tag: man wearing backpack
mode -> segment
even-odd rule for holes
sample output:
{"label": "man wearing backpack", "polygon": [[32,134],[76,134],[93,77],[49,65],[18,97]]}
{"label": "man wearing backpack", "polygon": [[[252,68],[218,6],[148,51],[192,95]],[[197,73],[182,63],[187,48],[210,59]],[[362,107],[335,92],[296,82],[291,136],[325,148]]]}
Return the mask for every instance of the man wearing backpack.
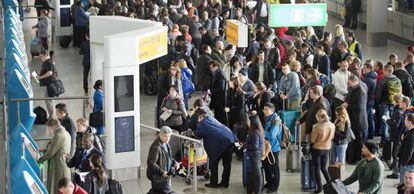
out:
{"label": "man wearing backpack", "polygon": [[402,94],[402,88],[401,81],[393,74],[394,70],[393,65],[386,65],[384,69],[384,77],[379,83],[376,90],[376,100],[379,105],[380,112],[379,112],[382,137],[381,138],[381,142],[383,146],[387,140],[389,136],[388,126],[384,118],[390,118],[390,112],[392,112],[394,108],[394,97],[399,94]]}
{"label": "man wearing backpack", "polygon": [[263,163],[263,166],[265,171],[265,175],[266,184],[263,186],[268,189],[267,193],[277,192],[279,187],[280,180],[280,176],[279,161],[278,156],[281,149],[280,143],[281,143],[283,131],[281,120],[275,112],[275,106],[271,103],[265,103],[263,111],[265,118],[264,128],[265,134],[265,141],[269,141],[272,152],[274,156],[274,161],[270,161],[266,159]]}
{"label": "man wearing backpack", "polygon": [[407,97],[412,98],[413,96],[414,85],[412,77],[407,70],[404,69],[403,64],[402,62],[397,62],[395,65],[395,70],[393,74],[399,79],[400,79],[402,87],[402,94]]}

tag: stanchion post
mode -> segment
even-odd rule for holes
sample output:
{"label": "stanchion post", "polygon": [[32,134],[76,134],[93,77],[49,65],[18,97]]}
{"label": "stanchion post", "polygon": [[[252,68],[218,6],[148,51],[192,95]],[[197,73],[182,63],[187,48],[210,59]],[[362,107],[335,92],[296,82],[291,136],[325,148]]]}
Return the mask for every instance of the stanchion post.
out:
{"label": "stanchion post", "polygon": [[197,162],[196,147],[197,143],[193,143],[193,193],[196,193],[197,191]]}

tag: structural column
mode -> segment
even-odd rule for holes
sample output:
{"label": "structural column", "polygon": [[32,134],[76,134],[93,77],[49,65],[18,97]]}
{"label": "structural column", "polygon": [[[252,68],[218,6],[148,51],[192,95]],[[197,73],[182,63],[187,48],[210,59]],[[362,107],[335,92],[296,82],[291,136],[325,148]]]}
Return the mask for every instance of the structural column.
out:
{"label": "structural column", "polygon": [[367,0],[367,30],[366,28],[367,36],[367,44],[370,46],[387,46],[387,42],[388,22],[388,18],[387,1],[369,0]]}

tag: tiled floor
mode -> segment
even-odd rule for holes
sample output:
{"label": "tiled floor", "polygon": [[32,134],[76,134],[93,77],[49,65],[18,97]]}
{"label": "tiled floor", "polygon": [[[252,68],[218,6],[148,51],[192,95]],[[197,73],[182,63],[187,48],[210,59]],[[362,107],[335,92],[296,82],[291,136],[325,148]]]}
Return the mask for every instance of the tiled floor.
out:
{"label": "tiled floor", "polygon": [[[70,47],[67,49],[61,49],[56,42],[52,47],[55,51],[55,56],[56,66],[59,72],[59,77],[65,85],[66,93],[62,96],[84,96],[82,86],[82,71],[81,58],[78,54],[78,49]],[[142,168],[141,179],[121,182],[126,194],[145,193],[150,189],[150,183],[145,176],[145,166],[148,149],[154,138],[154,133],[143,129],[141,131],[141,157]],[[401,60],[405,54],[405,46],[392,41],[388,41],[389,46],[375,48],[366,46],[364,43],[365,35],[364,31],[357,30],[358,39],[362,44],[364,60],[369,58],[386,62],[389,54],[393,52],[398,54]],[[306,193],[300,190],[300,174],[285,173],[285,150],[279,156],[280,161],[281,175],[280,193]],[[230,185],[229,189],[208,189],[206,193],[217,194],[240,193],[245,193],[242,184],[241,172],[242,166],[241,162],[234,159],[232,165],[232,169]],[[154,125],[154,107],[156,103],[154,96],[146,96],[142,94],[140,99],[141,103],[141,111],[146,113],[141,114],[141,121],[146,124],[150,125]],[[61,101],[68,104],[70,114],[74,120],[82,116],[82,105],[81,101]],[[34,25],[35,20],[25,20],[24,24],[25,38],[28,46],[34,33],[30,26]],[[185,188],[190,187],[184,183],[184,178],[175,177],[172,186],[177,193],[183,193]],[[385,179],[384,189],[384,193],[396,193],[396,189],[392,186],[398,182],[395,180]],[[44,88],[34,85],[34,97],[40,97],[44,95]],[[40,67],[40,61],[36,57],[31,63],[30,69],[39,71]],[[331,17],[327,29],[332,30],[337,21]],[[345,177],[349,175],[355,166],[347,166]],[[200,179],[200,186],[204,185],[206,181]],[[40,105],[44,106],[44,102],[36,102],[35,105]],[[357,188],[357,182],[351,188]],[[388,170],[385,174],[390,174]]]}

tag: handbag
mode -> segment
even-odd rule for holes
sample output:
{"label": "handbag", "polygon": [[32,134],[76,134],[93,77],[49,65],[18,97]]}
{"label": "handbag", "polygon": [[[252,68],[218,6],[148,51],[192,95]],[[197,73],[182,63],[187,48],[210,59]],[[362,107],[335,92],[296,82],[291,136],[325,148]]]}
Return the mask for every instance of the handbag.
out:
{"label": "handbag", "polygon": [[[269,164],[273,165],[275,162],[275,158],[273,152],[271,150],[271,146],[269,141],[267,140],[265,140],[264,143],[264,150],[262,154],[261,160],[264,161],[267,159],[269,163]],[[272,161],[273,159],[273,163]]]}
{"label": "handbag", "polygon": [[62,81],[59,79],[54,80],[54,81],[47,85],[47,90],[49,98],[50,97],[57,97],[65,92],[64,86]]}
{"label": "handbag", "polygon": [[168,178],[156,175],[153,175],[152,177],[151,184],[152,188],[151,189],[158,192],[163,193],[167,193],[171,190],[170,187],[170,179]]}
{"label": "handbag", "polygon": [[91,126],[97,128],[103,126],[104,120],[104,113],[100,111],[98,112],[94,112],[90,113],[89,118],[90,127]]}

